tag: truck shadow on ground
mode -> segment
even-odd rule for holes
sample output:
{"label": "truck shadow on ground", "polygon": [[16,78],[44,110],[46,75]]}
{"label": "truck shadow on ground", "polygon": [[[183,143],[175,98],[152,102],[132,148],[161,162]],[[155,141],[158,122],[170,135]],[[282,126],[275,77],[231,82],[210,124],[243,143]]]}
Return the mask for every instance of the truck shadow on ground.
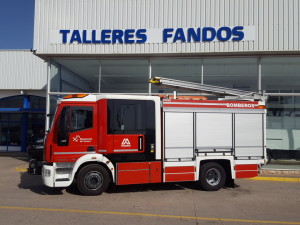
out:
{"label": "truck shadow on ground", "polygon": [[26,172],[21,172],[20,175],[20,182],[17,186],[21,189],[28,189],[33,192],[42,195],[62,195],[63,193],[63,188],[50,188],[44,185],[42,181],[41,175],[31,175]]}
{"label": "truck shadow on ground", "polygon": [[[188,189],[191,190],[197,190],[202,191],[198,184],[195,182],[180,182],[178,183],[167,183],[147,184],[143,184],[127,185],[119,186],[111,185],[106,192],[107,194],[124,193],[139,192],[162,191],[175,191]],[[20,172],[20,182],[18,186],[21,189],[28,189],[33,192],[40,195],[60,195],[64,194],[65,189],[67,193],[77,195],[81,195],[77,189],[76,185],[73,184],[67,188],[51,188],[44,185],[42,181],[41,175],[31,175],[26,172]],[[232,184],[224,187],[224,189],[231,189],[234,187],[240,187],[236,183],[233,187]]]}
{"label": "truck shadow on ground", "polygon": [[[129,185],[119,186],[111,185],[106,192],[106,193],[110,194],[119,193],[139,192],[158,191],[166,191],[166,190],[170,191],[175,190],[173,191],[179,190],[183,190],[187,189],[192,190],[203,191],[200,187],[196,182],[179,182],[177,183],[165,183],[149,184],[145,184]],[[239,187],[238,185],[234,184],[228,184],[222,189],[230,189],[234,188]]]}

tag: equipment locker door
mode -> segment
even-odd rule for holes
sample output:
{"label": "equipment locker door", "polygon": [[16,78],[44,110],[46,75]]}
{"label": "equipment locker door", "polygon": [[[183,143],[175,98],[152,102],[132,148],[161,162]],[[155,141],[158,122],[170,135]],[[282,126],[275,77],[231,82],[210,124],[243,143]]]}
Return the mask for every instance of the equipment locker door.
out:
{"label": "equipment locker door", "polygon": [[264,155],[263,136],[264,122],[262,114],[235,114],[235,157],[261,157]]}
{"label": "equipment locker door", "polygon": [[221,152],[223,153],[228,152],[232,152],[233,144],[233,132],[232,113],[196,113],[196,146],[197,152],[209,153],[210,152]]}
{"label": "equipment locker door", "polygon": [[195,164],[194,143],[194,113],[172,112],[164,112],[164,144],[165,142],[164,151],[164,165],[163,163],[164,171],[164,182],[185,181],[192,181],[196,180]]}
{"label": "equipment locker door", "polygon": [[185,113],[169,112],[165,112],[165,159],[193,159],[194,157],[194,117],[193,113]]}

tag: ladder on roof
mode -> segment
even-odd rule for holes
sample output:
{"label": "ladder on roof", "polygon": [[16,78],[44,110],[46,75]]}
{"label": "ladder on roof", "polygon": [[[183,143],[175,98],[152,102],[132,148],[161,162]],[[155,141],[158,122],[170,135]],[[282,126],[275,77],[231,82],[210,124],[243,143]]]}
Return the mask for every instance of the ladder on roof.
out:
{"label": "ladder on roof", "polygon": [[[226,97],[226,99],[249,99],[264,100],[263,96],[258,94],[254,92],[246,91],[235,89],[222,87],[203,84],[172,79],[168,78],[158,77],[154,77],[149,80],[150,83],[169,88],[172,88],[188,90],[209,94],[213,94],[213,95]],[[227,96],[232,96],[228,98]]]}

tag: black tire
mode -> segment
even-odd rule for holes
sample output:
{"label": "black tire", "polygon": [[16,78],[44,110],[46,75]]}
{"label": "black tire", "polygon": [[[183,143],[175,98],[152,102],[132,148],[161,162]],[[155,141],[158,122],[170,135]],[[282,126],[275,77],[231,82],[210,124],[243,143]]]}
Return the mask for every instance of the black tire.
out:
{"label": "black tire", "polygon": [[221,165],[217,163],[211,162],[212,163],[207,163],[201,166],[200,168],[200,172],[199,183],[201,188],[206,191],[216,191],[220,189],[225,185],[226,179],[226,173],[224,169]]}
{"label": "black tire", "polygon": [[85,166],[79,171],[78,175],[76,183],[77,183],[77,187],[79,191],[82,195],[99,195],[103,193],[108,187],[110,182],[110,178],[108,173],[106,169],[103,166],[95,164]]}
{"label": "black tire", "polygon": [[272,159],[271,154],[268,153],[267,156],[267,160],[266,164],[270,164]]}

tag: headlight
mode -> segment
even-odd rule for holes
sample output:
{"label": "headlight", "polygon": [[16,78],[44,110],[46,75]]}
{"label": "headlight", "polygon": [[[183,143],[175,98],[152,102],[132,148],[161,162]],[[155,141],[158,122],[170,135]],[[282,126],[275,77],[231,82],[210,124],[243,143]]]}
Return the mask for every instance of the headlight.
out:
{"label": "headlight", "polygon": [[33,159],[31,159],[29,163],[29,168],[32,169],[36,168],[37,164],[37,160]]}
{"label": "headlight", "polygon": [[43,175],[46,177],[50,177],[51,175],[51,171],[48,169],[44,169],[43,171]]}

